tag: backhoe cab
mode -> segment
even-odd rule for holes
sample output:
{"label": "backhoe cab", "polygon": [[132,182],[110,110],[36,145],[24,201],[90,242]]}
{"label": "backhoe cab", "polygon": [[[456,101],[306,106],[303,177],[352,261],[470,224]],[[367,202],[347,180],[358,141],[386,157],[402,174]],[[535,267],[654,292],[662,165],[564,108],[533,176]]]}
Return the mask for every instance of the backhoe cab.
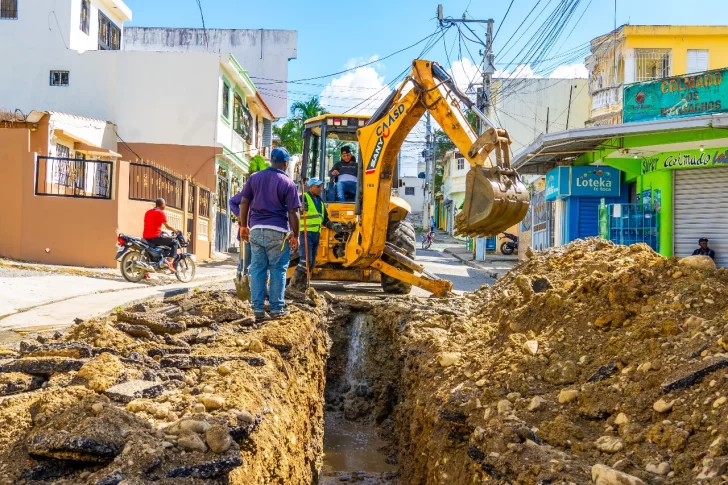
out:
{"label": "backhoe cab", "polygon": [[[525,216],[529,203],[529,195],[518,174],[510,167],[509,148],[511,141],[506,131],[495,127],[458,88],[441,67],[429,61],[414,60],[412,73],[371,117],[351,115],[326,115],[307,120],[304,125],[304,144],[300,183],[304,188],[306,180],[315,177],[325,181],[323,194],[331,221],[343,224],[345,230],[337,234],[323,227],[315,268],[311,268],[310,275],[313,280],[325,280],[381,282],[384,292],[405,294],[414,284],[438,296],[448,295],[452,284],[429,273],[415,261],[415,230],[405,219],[411,208],[405,201],[392,195],[392,182],[398,154],[405,138],[427,110],[471,164],[466,181],[466,197],[463,211],[456,217],[456,232],[472,236],[492,236],[510,227]],[[341,158],[341,149],[344,145],[349,148],[357,164],[355,191],[336,190],[337,176],[331,171]],[[461,104],[475,112],[489,128],[478,137],[465,119]],[[489,156],[495,154],[495,163]]]}

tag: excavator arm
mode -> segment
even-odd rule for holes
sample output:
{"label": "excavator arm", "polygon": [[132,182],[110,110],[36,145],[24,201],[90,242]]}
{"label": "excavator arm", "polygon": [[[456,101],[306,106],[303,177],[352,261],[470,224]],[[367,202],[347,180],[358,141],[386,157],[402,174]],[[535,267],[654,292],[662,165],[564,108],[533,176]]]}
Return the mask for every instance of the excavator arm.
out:
{"label": "excavator arm", "polygon": [[[412,74],[387,99],[366,125],[357,131],[363,168],[361,180],[361,193],[356,211],[360,221],[347,246],[347,260],[352,264],[371,266],[390,276],[422,287],[436,294],[443,294],[450,290],[446,283],[427,274],[413,261],[404,261],[394,255],[395,249],[386,244],[393,174],[399,151],[406,137],[427,110],[472,165],[466,180],[466,197],[463,210],[456,218],[456,232],[472,236],[491,236],[503,231],[521,220],[528,210],[529,194],[515,170],[510,167],[509,148],[511,141],[506,131],[495,127],[456,86],[444,70],[436,64],[425,60],[414,60]],[[461,102],[473,110],[489,127],[481,136],[477,135],[467,121],[460,107]],[[423,276],[403,275],[402,267],[421,273]],[[381,260],[382,254],[387,254],[389,262],[397,261],[399,268]],[[489,157],[494,151],[496,160],[494,164]]]}

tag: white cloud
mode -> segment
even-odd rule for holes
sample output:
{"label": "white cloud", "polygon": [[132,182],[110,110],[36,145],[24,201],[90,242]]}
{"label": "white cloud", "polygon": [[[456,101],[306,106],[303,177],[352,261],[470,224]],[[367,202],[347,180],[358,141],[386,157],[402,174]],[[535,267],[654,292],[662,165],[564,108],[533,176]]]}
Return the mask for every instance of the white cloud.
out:
{"label": "white cloud", "polygon": [[579,78],[588,78],[588,71],[586,67],[582,64],[574,64],[572,65],[562,65],[556,68],[550,76],[550,78],[568,79]]}
{"label": "white cloud", "polygon": [[534,72],[530,65],[526,64],[522,64],[515,67],[513,70],[509,71],[508,69],[502,70],[496,70],[493,76],[495,78],[508,78],[512,79],[517,78],[539,78],[543,77]]}
{"label": "white cloud", "polygon": [[[320,96],[322,105],[333,113],[342,113],[350,109],[352,114],[372,114],[381,104],[391,92],[390,88],[384,84],[385,78],[382,72],[386,67],[381,63],[375,63],[368,66],[357,68],[331,80],[323,89]],[[374,56],[368,58],[350,58],[345,65],[345,69],[352,69],[356,66],[375,61],[380,57]]]}
{"label": "white cloud", "polygon": [[461,91],[466,92],[472,82],[479,82],[482,78],[480,72],[480,66],[473,63],[473,61],[468,58],[464,58],[453,62],[449,73],[453,78],[456,84]]}

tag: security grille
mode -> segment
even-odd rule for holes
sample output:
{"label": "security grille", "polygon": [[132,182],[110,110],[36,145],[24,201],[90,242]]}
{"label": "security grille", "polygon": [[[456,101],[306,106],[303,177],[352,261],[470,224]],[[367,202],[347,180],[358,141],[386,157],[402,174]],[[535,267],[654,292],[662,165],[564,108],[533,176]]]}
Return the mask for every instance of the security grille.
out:
{"label": "security grille", "polygon": [[0,0],[0,19],[18,19],[18,0]]}
{"label": "security grille", "polygon": [[671,49],[636,49],[635,53],[636,81],[639,82],[668,77],[671,71]]}

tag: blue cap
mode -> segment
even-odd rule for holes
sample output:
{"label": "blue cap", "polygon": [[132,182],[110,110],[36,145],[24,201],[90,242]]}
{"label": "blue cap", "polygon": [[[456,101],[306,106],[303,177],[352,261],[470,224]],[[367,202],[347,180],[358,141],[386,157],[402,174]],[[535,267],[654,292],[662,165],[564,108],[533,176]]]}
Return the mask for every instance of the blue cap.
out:
{"label": "blue cap", "polygon": [[284,148],[274,148],[271,153],[271,163],[284,163],[289,161],[290,155],[288,151]]}
{"label": "blue cap", "polygon": [[310,186],[314,186],[323,185],[324,182],[321,180],[317,178],[313,177],[308,180],[308,185]]}

